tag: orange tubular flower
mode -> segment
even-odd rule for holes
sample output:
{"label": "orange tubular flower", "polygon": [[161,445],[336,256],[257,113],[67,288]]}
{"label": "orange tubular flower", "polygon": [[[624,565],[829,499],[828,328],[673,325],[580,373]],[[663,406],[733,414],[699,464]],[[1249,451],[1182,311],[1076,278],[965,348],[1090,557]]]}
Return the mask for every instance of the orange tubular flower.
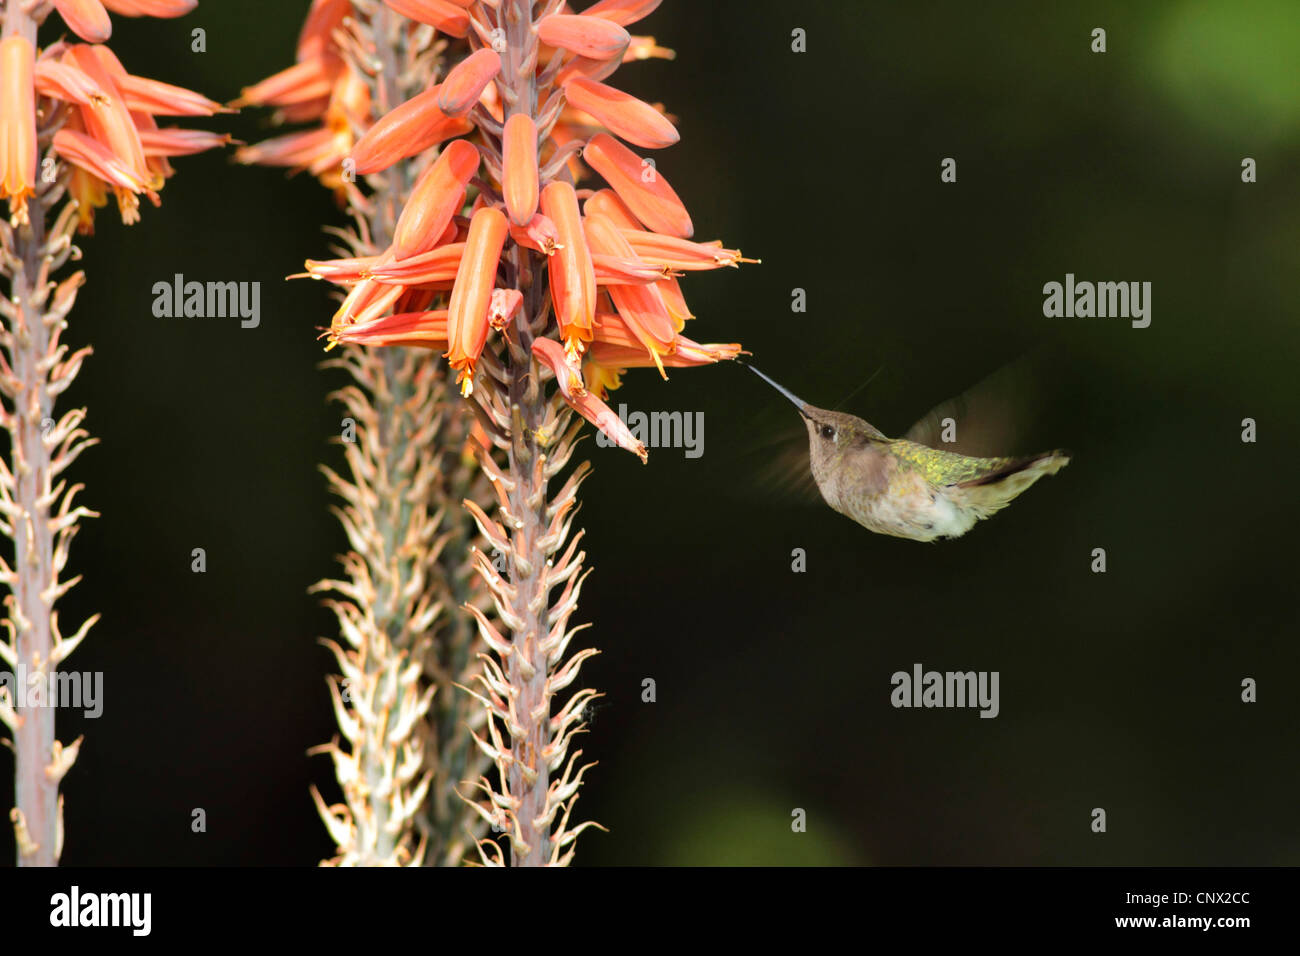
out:
{"label": "orange tubular flower", "polygon": [[677,332],[681,332],[687,320],[694,318],[686,302],[676,275],[658,281],[656,284],[671,317],[674,328]]}
{"label": "orange tubular flower", "polygon": [[565,49],[585,58],[603,60],[620,60],[631,39],[627,31],[613,21],[591,16],[558,14],[545,17],[536,25],[537,36],[544,44]]}
{"label": "orange tubular flower", "polygon": [[307,121],[323,116],[334,84],[345,73],[345,63],[335,46],[334,35],[352,10],[352,0],[313,0],[297,44],[296,64],[244,90],[236,105],[257,105],[278,107],[285,111],[284,119]]}
{"label": "orange tubular flower", "polygon": [[644,285],[654,283],[666,278],[665,270],[636,258],[593,252],[592,257],[597,283],[602,286],[623,285]]}
{"label": "orange tubular flower", "polygon": [[[665,360],[666,365],[683,368],[715,363],[719,361],[738,357],[741,352],[739,344],[711,344],[703,345],[682,337],[677,352]],[[587,367],[601,366],[610,368],[649,367],[650,363],[646,360],[644,351],[635,346],[620,346],[600,341],[593,348]]]}
{"label": "orange tubular flower", "polygon": [[391,252],[394,259],[406,259],[433,248],[455,214],[462,208],[467,184],[478,168],[480,158],[477,149],[464,140],[457,140],[445,149],[434,164],[422,175],[396,225]]}
{"label": "orange tubular flower", "polygon": [[679,197],[653,165],[642,160],[607,134],[597,134],[588,144],[583,156],[590,166],[607,181],[641,223],[653,231],[680,238],[690,238],[694,232],[692,221]]}
{"label": "orange tubular flower", "polygon": [[525,226],[511,226],[511,235],[515,242],[525,248],[542,253],[548,256],[554,255],[558,248],[559,235],[555,222],[538,212]]}
{"label": "orange tubular flower", "polygon": [[229,144],[232,138],[227,134],[220,134],[208,131],[177,128],[140,130],[141,144],[146,157],[171,157],[194,154]]}
{"label": "orange tubular flower", "polygon": [[352,11],[352,0],[313,0],[297,42],[296,57],[299,62],[305,62],[312,59],[336,57],[332,46],[334,32]]}
{"label": "orange tubular flower", "polygon": [[677,143],[681,137],[675,127],[655,108],[628,94],[585,77],[575,76],[566,83],[564,89],[570,105],[589,114],[620,137],[636,145],[651,149],[661,149]]}
{"label": "orange tubular flower", "polygon": [[369,88],[364,79],[348,66],[337,47],[334,35],[352,11],[352,0],[314,0],[297,44],[297,64],[243,90],[234,106],[255,105],[278,108],[277,120],[288,122],[320,123],[319,127],[285,135],[238,150],[235,158],[240,163],[280,166],[311,171],[342,200],[348,196],[352,181],[343,173],[343,163],[356,144],[354,130],[369,127],[371,107]]}
{"label": "orange tubular flower", "polygon": [[458,371],[457,383],[461,385],[463,395],[468,396],[472,393],[474,367],[485,344],[490,323],[489,314],[500,256],[508,231],[506,217],[496,208],[483,207],[474,214],[448,307],[448,337],[450,345],[447,355],[451,367]]}
{"label": "orange tubular flower", "polygon": [[750,263],[756,261],[743,258],[739,250],[723,249],[720,242],[702,243],[661,235],[643,230],[623,228],[622,232],[639,257],[645,260],[671,269],[685,271],[701,271],[729,267],[736,267],[741,263]]}
{"label": "orange tubular flower", "polygon": [[54,0],[54,6],[68,27],[82,39],[91,43],[104,43],[111,37],[111,21],[107,11],[100,0]]}
{"label": "orange tubular flower", "polygon": [[147,187],[144,181],[131,169],[120,160],[116,154],[98,140],[69,128],[58,130],[54,138],[55,149],[60,156],[115,188],[133,193],[145,191]]}
{"label": "orange tubular flower", "polygon": [[356,282],[369,273],[369,269],[377,263],[378,256],[363,256],[330,260],[307,260],[305,264],[306,272],[289,276],[290,279],[307,277],[335,282]]}
{"label": "orange tubular flower", "polygon": [[488,316],[490,325],[494,330],[501,331],[517,313],[522,305],[524,295],[518,289],[493,289]]}
{"label": "orange tubular flower", "polygon": [[430,25],[453,37],[462,38],[468,33],[470,21],[465,9],[468,3],[460,3],[449,0],[384,0],[385,4],[395,11],[413,20]]}
{"label": "orange tubular flower", "polygon": [[535,339],[532,348],[533,354],[549,367],[556,380],[558,386],[567,401],[573,401],[587,391],[580,369],[572,363],[563,347],[554,340],[546,338]]}
{"label": "orange tubular flower", "polygon": [[583,342],[591,340],[596,301],[596,281],[590,252],[583,231],[575,192],[570,184],[556,181],[550,184],[542,191],[541,202],[543,213],[556,224],[558,238],[557,253],[548,258],[551,292],[559,325],[560,337],[571,357],[580,355],[584,348]]}
{"label": "orange tubular flower", "polygon": [[143,181],[148,182],[152,179],[145,162],[137,128],[115,78],[97,52],[98,48],[85,45],[74,45],[67,50],[64,62],[74,66],[91,79],[108,94],[108,102],[101,107],[79,108],[79,115],[89,134],[103,144]]}
{"label": "orange tubular flower", "polygon": [[86,106],[103,105],[109,100],[107,94],[95,84],[93,80],[81,71],[72,66],[47,57],[36,62],[34,76],[36,94]]}
{"label": "orange tubular flower", "polygon": [[[623,368],[683,368],[733,359],[740,345],[701,345],[680,334],[691,315],[679,276],[751,262],[720,242],[693,242],[694,224],[682,201],[656,166],[624,145],[657,150],[677,144],[680,133],[661,106],[637,99],[604,82],[624,62],[674,54],[626,29],[658,8],[660,0],[601,0],[578,14],[560,0],[539,3],[522,0],[382,0],[391,10],[468,42],[447,47],[448,70],[424,90],[372,122],[365,111],[351,114],[347,127],[362,134],[348,152],[359,175],[370,175],[441,144],[442,154],[422,173],[400,215],[389,247],[373,257],[308,263],[306,275],[334,282],[347,292],[331,340],[383,345],[441,342],[433,333],[418,342],[404,339],[415,317],[446,303],[446,355],[466,396],[472,392],[475,364],[493,331],[511,336],[512,315],[538,306],[527,289],[542,282],[554,319],[544,343],[534,330],[532,354],[545,363],[559,355],[581,380],[582,368],[595,388],[561,387],[565,400],[600,427],[618,430],[592,401],[618,385]],[[245,91],[243,102],[262,101],[312,120],[334,101],[351,67],[331,38],[352,7],[343,0],[315,0],[299,46],[299,65]],[[338,141],[325,129],[242,150],[241,158],[311,168],[326,177],[340,161]],[[182,144],[153,132],[143,137],[151,152]],[[589,169],[605,181],[581,192],[574,186]],[[531,327],[542,317],[525,313],[520,320]],[[389,325],[388,309],[405,318]]]}
{"label": "orange tubular flower", "polygon": [[[131,111],[166,116],[209,116],[226,111],[221,105],[192,91],[168,84],[123,73],[116,77],[126,108]],[[112,57],[112,53],[101,47],[92,48],[103,57]]]}
{"label": "orange tubular flower", "polygon": [[[652,357],[647,355],[637,336],[619,313],[600,312],[596,319],[598,338],[593,344],[588,356],[588,367],[603,366],[616,368],[649,367],[655,364]],[[721,360],[736,358],[742,351],[739,344],[700,344],[679,335],[675,339],[676,349],[672,354],[663,358],[663,364],[672,367],[689,367],[714,363]]]}
{"label": "orange tubular flower", "polygon": [[410,287],[416,287],[453,281],[456,277],[466,246],[463,242],[449,243],[405,259],[373,264],[364,273],[382,283],[401,284]]}
{"label": "orange tubular flower", "polygon": [[447,116],[439,106],[440,86],[434,86],[399,106],[374,125],[357,144],[352,153],[357,172],[364,175],[381,171],[406,158],[412,156],[448,139],[463,135],[474,128],[469,121],[459,116]]}
{"label": "orange tubular flower", "polygon": [[[75,108],[65,130],[55,137],[55,148],[59,155],[114,189],[124,223],[138,221],[138,194],[144,194],[157,204],[157,193],[172,170],[165,157],[197,152],[226,142],[226,137],[175,130],[160,139],[154,115],[211,115],[221,110],[220,105],[189,90],[130,75],[106,46],[78,44],[66,47],[55,70],[46,66],[41,88],[55,93],[64,89]],[[82,177],[72,177],[71,192],[80,203],[81,230],[89,232],[93,224],[93,210],[100,202],[102,191]],[[146,154],[141,135],[150,135],[152,149]]]}
{"label": "orange tubular flower", "polygon": [[[282,120],[324,118],[319,128],[287,134],[237,150],[235,158],[239,163],[280,166],[308,170],[336,193],[340,200],[346,197],[351,181],[343,175],[343,164],[355,144],[354,127],[361,126],[370,109],[369,90],[363,78],[351,71],[340,72],[327,88],[328,94],[325,100],[286,104],[279,110]],[[250,101],[251,89],[236,103]]]}
{"label": "orange tubular flower", "polygon": [[524,113],[515,113],[505,124],[503,138],[503,186],[504,200],[512,225],[526,227],[537,213],[539,198],[537,154],[537,128],[531,117]]}
{"label": "orange tubular flower", "polygon": [[9,199],[11,223],[18,225],[27,223],[26,199],[34,193],[37,164],[37,146],[34,77],[35,64],[33,47],[23,36],[13,34],[0,41],[0,199]]}
{"label": "orange tubular flower", "polygon": [[584,16],[599,17],[624,26],[637,22],[647,16],[659,7],[663,0],[601,0],[583,11]]}
{"label": "orange tubular flower", "polygon": [[[200,152],[230,142],[227,136],[200,131],[158,128],[155,116],[209,116],[223,110],[220,105],[190,90],[130,74],[103,42],[112,33],[108,10],[130,16],[178,16],[194,8],[194,0],[57,0],[52,5],[73,32],[92,43],[57,43],[38,53],[21,33],[12,33],[0,42],[0,198],[9,200],[11,219],[16,226],[27,222],[26,200],[35,193],[38,150],[52,144],[56,154],[74,167],[67,175],[68,192],[78,203],[78,226],[83,234],[93,231],[94,210],[105,205],[109,188],[115,193],[124,223],[138,221],[139,194],[158,202],[157,193],[173,170],[167,158]],[[66,106],[66,117],[51,142],[38,144],[36,118],[59,115]],[[50,10],[30,3],[40,17]]]}
{"label": "orange tubular flower", "polygon": [[[666,378],[660,356],[672,352],[677,331],[662,294],[656,285],[633,285],[611,284],[606,289],[619,312],[659,369],[662,376]],[[635,255],[630,244],[612,221],[600,216],[592,216],[585,220],[587,236],[593,248],[607,255],[635,259]]]}
{"label": "orange tubular flower", "polygon": [[332,330],[344,325],[362,323],[381,316],[396,306],[405,291],[401,285],[384,285],[371,278],[364,278],[354,285],[333,318]]}
{"label": "orange tubular flower", "polygon": [[593,193],[584,203],[584,214],[589,215],[602,215],[612,220],[622,229],[644,231],[644,228],[612,189],[602,189]]}
{"label": "orange tubular flower", "polygon": [[102,0],[104,6],[115,13],[132,17],[148,16],[160,18],[173,18],[185,15],[196,8],[198,0]]}
{"label": "orange tubular flower", "polygon": [[235,106],[254,105],[269,105],[289,107],[305,104],[314,104],[329,98],[339,72],[337,61],[323,56],[308,59],[284,70],[250,87],[245,88],[240,98],[235,101]]}
{"label": "orange tubular flower", "polygon": [[448,348],[448,331],[447,310],[430,311],[383,316],[363,323],[357,323],[333,329],[328,333],[333,343],[341,342],[377,346],[408,345],[443,351]]}
{"label": "orange tubular flower", "polygon": [[532,348],[533,354],[551,370],[567,403],[603,432],[619,446],[636,454],[644,464],[648,459],[648,454],[644,444],[634,436],[626,424],[599,398],[586,388],[582,375],[569,364],[565,351],[551,339],[535,339]]}
{"label": "orange tubular flower", "polygon": [[446,115],[457,115],[467,112],[480,98],[485,88],[500,72],[501,64],[499,55],[490,49],[481,49],[469,56],[449,72],[439,91],[437,105]]}

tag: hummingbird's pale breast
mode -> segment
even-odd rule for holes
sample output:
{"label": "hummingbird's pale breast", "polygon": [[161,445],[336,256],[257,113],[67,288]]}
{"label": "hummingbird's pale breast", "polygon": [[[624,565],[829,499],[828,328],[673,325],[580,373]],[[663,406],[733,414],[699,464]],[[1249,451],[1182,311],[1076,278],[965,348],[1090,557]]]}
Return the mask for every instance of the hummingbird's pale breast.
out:
{"label": "hummingbird's pale breast", "polygon": [[[958,507],[943,489],[932,485],[921,470],[909,466],[890,453],[890,444],[871,442],[865,447],[833,455],[812,454],[814,476],[827,503],[835,510],[873,532],[920,541],[930,541],[942,537],[956,537],[968,531],[979,518],[969,510]],[[810,439],[818,443],[819,436]]]}

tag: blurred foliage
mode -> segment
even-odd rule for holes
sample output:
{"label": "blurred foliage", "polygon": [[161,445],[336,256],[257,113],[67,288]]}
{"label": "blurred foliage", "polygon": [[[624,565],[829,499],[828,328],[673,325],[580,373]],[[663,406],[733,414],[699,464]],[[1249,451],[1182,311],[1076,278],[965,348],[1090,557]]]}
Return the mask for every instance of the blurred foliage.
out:
{"label": "blurred foliage", "polygon": [[1155,28],[1158,77],[1191,121],[1218,134],[1260,143],[1294,138],[1300,125],[1300,73],[1295,66],[1300,46],[1300,12],[1290,0],[1243,0],[1233,3],[1201,1],[1177,4]]}
{"label": "blurred foliage", "polygon": [[721,790],[708,793],[701,799],[676,804],[677,820],[667,820],[663,841],[654,847],[650,862],[661,865],[759,866],[770,865],[847,865],[857,862],[851,848],[838,839],[833,832],[818,831],[816,818],[812,828],[804,832],[794,832],[791,827],[791,810],[780,800],[752,790]]}

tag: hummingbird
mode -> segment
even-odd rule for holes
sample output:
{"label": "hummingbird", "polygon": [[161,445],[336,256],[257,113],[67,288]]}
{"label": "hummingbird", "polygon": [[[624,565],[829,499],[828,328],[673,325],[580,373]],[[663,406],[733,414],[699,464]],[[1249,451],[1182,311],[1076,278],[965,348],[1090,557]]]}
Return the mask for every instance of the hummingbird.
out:
{"label": "hummingbird", "polygon": [[1059,450],[1026,457],[977,458],[937,449],[909,440],[889,438],[863,419],[850,414],[822,409],[805,402],[756,368],[748,367],[793,403],[803,418],[809,437],[811,472],[823,498],[831,508],[873,532],[924,542],[961,536],[979,520],[998,512],[1044,475],[1054,474],[1070,462],[1068,453]]}

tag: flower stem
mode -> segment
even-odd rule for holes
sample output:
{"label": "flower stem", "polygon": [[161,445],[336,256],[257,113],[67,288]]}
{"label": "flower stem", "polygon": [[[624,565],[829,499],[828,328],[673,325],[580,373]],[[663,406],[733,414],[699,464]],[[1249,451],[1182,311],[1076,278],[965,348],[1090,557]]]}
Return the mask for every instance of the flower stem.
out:
{"label": "flower stem", "polygon": [[537,824],[544,814],[549,778],[547,761],[539,758],[549,744],[550,701],[546,692],[549,669],[537,646],[547,632],[548,595],[544,583],[548,554],[540,542],[545,530],[546,490],[542,453],[534,437],[541,426],[544,411],[539,384],[525,353],[523,361],[512,362],[511,405],[518,412],[508,458],[515,485],[509,496],[510,509],[517,519],[512,536],[515,592],[514,612],[518,620],[508,674],[522,731],[512,738],[510,789],[520,802],[516,812],[519,824],[513,852],[513,866],[542,866],[548,858],[549,826],[543,831]]}
{"label": "flower stem", "polygon": [[[11,443],[14,512],[11,518],[15,552],[10,619],[14,624],[14,648],[16,660],[32,664],[34,673],[43,676],[50,671],[53,643],[50,619],[53,604],[42,597],[52,580],[53,548],[48,504],[42,504],[42,491],[50,485],[50,454],[42,439],[41,422],[48,419],[52,405],[39,366],[48,349],[48,330],[28,277],[38,274],[43,247],[44,208],[37,202],[29,202],[30,225],[19,229],[14,238],[14,253],[20,264],[11,277],[10,298],[14,311],[9,337],[9,359],[17,384],[12,395],[13,409],[6,421]],[[51,757],[55,740],[55,711],[53,707],[18,708],[14,740],[16,759],[16,826],[25,825],[28,845],[25,852],[20,838],[18,865],[51,866],[57,864],[58,786],[47,779],[44,770]]]}
{"label": "flower stem", "polygon": [[[579,487],[589,470],[585,462],[575,468],[557,494],[549,495],[548,484],[570,461],[578,434],[568,407],[554,390],[548,397],[540,366],[532,356],[532,342],[546,333],[550,320],[546,257],[515,244],[507,260],[507,271],[524,300],[507,333],[502,355],[489,351],[482,353],[482,387],[474,394],[499,445],[506,449],[506,471],[500,472],[486,455],[482,461],[499,499],[504,525],[491,520],[480,508],[467,502],[486,538],[508,557],[504,576],[481,554],[476,565],[492,593],[500,619],[511,633],[509,640],[479,615],[480,632],[498,657],[487,662],[479,682],[488,714],[487,737],[475,739],[498,768],[499,784],[481,783],[491,803],[479,812],[508,836],[512,866],[566,865],[573,857],[572,842],[592,822],[569,828],[569,818],[587,766],[577,767],[581,751],[567,752],[573,737],[584,730],[583,709],[598,694],[589,688],[575,692],[553,716],[552,698],[576,679],[582,662],[597,652],[588,648],[565,659],[567,648],[577,629],[567,628],[582,584],[584,553],[577,550],[582,532],[569,539]],[[503,0],[497,21],[502,83],[508,89],[506,117],[522,111],[536,118],[536,67],[539,43],[533,29],[533,4],[527,0]],[[479,847],[484,863],[504,863],[498,844],[483,840]],[[552,604],[551,591],[564,584],[562,595]]]}
{"label": "flower stem", "polygon": [[[64,192],[61,176],[39,182],[27,203],[27,222],[0,224],[0,273],[8,280],[8,295],[1,305],[0,393],[5,399],[0,417],[10,437],[9,462],[0,461],[0,530],[14,542],[14,567],[0,560],[0,579],[12,592],[6,600],[9,643],[0,643],[0,656],[15,673],[17,698],[0,693],[0,718],[12,731],[15,756],[15,805],[9,815],[14,828],[19,866],[54,866],[61,856],[63,833],[60,781],[76,759],[81,740],[65,747],[56,739],[53,677],[60,663],[75,649],[99,615],[89,618],[72,637],[62,637],[53,605],[78,579],[59,581],[79,519],[95,514],[72,503],[81,485],[68,486],[58,477],[84,449],[95,443],[81,427],[85,409],[69,411],[57,422],[53,417],[56,397],[70,386],[90,348],[70,354],[59,340],[85,274],[78,272],[56,286],[49,275],[78,254],[71,240],[75,206],[71,201],[55,212]],[[31,4],[9,3],[5,6],[4,35],[18,33],[34,41],[37,25],[30,15]],[[46,110],[37,143],[47,148],[59,119]],[[47,231],[47,217],[58,215]]]}
{"label": "flower stem", "polygon": [[[482,483],[473,460],[463,457],[471,416],[450,388],[447,374],[434,357],[418,349],[370,350],[346,344],[334,366],[347,370],[353,382],[336,395],[357,427],[356,441],[346,445],[348,477],[326,472],[345,505],[338,512],[353,549],[344,562],[347,579],[318,584],[345,599],[331,601],[349,648],[331,644],[347,684],[348,699],[335,683],[334,707],[349,750],[328,746],[347,805],[328,809],[317,796],[318,807],[339,848],[333,862],[347,865],[458,864],[485,827],[454,795],[463,775],[482,773],[468,730],[483,719],[454,685],[472,679],[481,647],[472,625],[451,610],[474,598],[467,556],[474,526],[455,504]],[[367,80],[377,111],[386,112],[426,87],[434,62],[404,19],[384,4],[373,4],[353,25],[353,64]],[[370,255],[388,246],[419,169],[415,158],[369,178],[370,193],[349,189],[358,231],[350,240],[353,254]]]}

